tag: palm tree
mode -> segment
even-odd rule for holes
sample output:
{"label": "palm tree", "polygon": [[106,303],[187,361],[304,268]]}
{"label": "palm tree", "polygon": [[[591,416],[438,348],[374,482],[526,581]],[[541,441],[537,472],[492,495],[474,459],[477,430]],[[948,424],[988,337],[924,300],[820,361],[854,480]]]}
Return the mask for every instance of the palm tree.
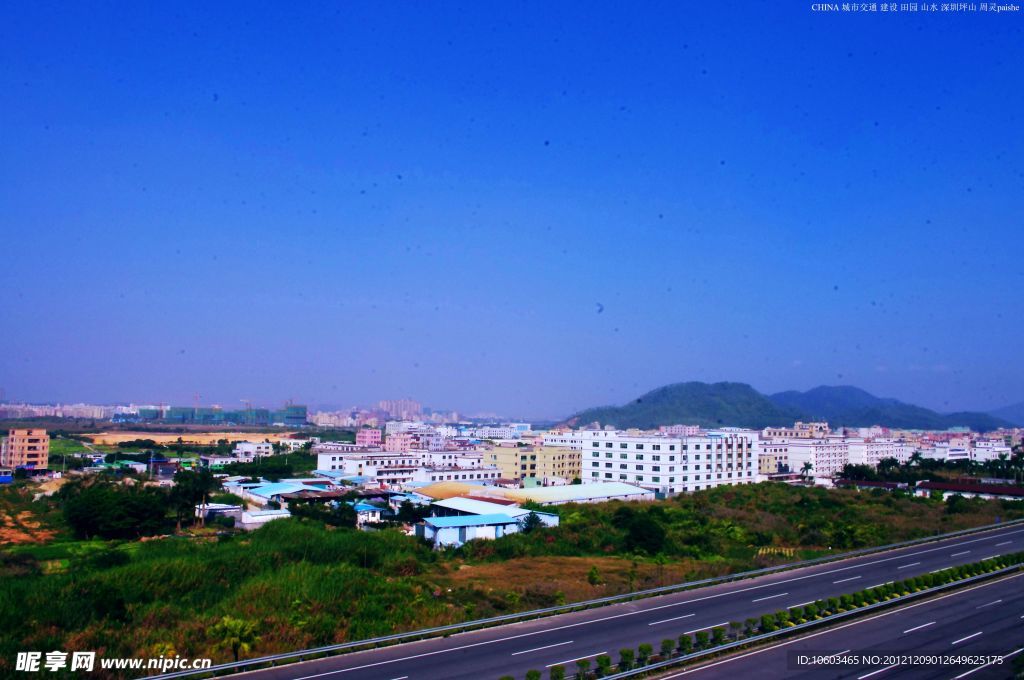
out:
{"label": "palm tree", "polygon": [[254,622],[225,616],[211,628],[211,634],[218,640],[215,646],[219,648],[231,648],[235,662],[239,661],[240,652],[247,652],[260,641],[260,637],[256,635],[256,626]]}
{"label": "palm tree", "polygon": [[810,477],[814,467],[812,462],[806,460],[803,464],[801,471],[801,476],[806,480]]}
{"label": "palm tree", "polygon": [[915,466],[919,466],[923,460],[923,456],[919,450],[915,450],[911,456],[909,460],[910,465]]}

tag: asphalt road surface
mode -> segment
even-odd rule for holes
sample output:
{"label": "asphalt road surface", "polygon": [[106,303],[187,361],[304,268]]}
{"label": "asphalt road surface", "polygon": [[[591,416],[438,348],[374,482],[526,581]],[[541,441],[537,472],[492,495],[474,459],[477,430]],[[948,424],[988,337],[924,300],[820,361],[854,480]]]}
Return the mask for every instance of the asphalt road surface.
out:
{"label": "asphalt road surface", "polygon": [[941,541],[692,590],[453,635],[272,668],[251,671],[242,675],[263,680],[463,680],[496,680],[507,673],[521,679],[529,669],[540,669],[546,678],[549,666],[562,663],[571,675],[577,659],[607,653],[617,662],[619,649],[650,642],[657,651],[661,640],[788,608],[965,563],[1024,550],[1024,527],[1019,525]]}
{"label": "asphalt road surface", "polygon": [[892,610],[758,650],[747,652],[664,677],[696,680],[727,677],[755,677],[761,680],[847,678],[851,680],[923,679],[929,678],[977,680],[1013,677],[1012,665],[1024,648],[1024,574],[1016,574]]}

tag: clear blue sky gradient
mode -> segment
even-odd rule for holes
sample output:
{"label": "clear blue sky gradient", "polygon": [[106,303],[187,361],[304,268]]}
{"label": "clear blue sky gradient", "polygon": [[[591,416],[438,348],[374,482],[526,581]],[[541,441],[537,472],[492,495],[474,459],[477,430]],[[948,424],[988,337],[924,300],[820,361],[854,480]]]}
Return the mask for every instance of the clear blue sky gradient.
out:
{"label": "clear blue sky gradient", "polygon": [[993,408],[1023,399],[1024,246],[1024,14],[817,14],[808,3],[322,3],[22,3],[6,3],[0,23],[0,196],[0,385],[13,400],[174,401],[279,403],[283,399],[342,406],[410,395],[437,407],[532,417],[560,416],[590,405],[621,402],[660,384],[684,380],[739,380],[768,392],[844,383],[942,410]]}

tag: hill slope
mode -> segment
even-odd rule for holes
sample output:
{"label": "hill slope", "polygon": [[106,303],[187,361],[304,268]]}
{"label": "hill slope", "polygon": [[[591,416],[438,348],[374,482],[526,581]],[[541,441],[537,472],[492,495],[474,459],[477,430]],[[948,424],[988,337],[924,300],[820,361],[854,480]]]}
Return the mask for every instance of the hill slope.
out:
{"label": "hill slope", "polygon": [[1024,426],[1024,402],[1020,402],[1015,404],[995,410],[990,412],[990,415],[1006,420],[1018,426]]}
{"label": "hill slope", "polygon": [[769,399],[780,406],[800,411],[811,419],[827,421],[834,426],[865,427],[873,425],[881,425],[896,428],[941,430],[956,426],[967,426],[974,430],[989,430],[1008,425],[1007,421],[985,413],[963,412],[945,414],[889,398],[880,398],[854,386],[820,386],[804,392],[790,391],[770,395]]}
{"label": "hill slope", "polygon": [[595,422],[620,428],[638,428],[647,429],[677,423],[696,424],[706,427],[730,426],[760,428],[770,425],[785,425],[802,416],[800,412],[784,406],[777,405],[747,384],[726,382],[718,383],[686,382],[658,388],[621,407],[610,406],[587,409],[568,419],[567,424],[579,427]]}
{"label": "hill slope", "polygon": [[943,430],[955,426],[966,426],[979,432],[1009,425],[1008,421],[990,414],[969,412],[944,414],[893,399],[880,398],[853,386],[822,386],[803,392],[791,391],[765,396],[747,384],[727,382],[718,383],[686,382],[658,388],[622,406],[609,406],[585,409],[563,423],[573,427],[583,427],[595,422],[605,426],[648,429],[678,423],[695,424],[710,428],[728,426],[760,429],[770,425],[787,425],[797,420],[825,420],[834,426],[862,427],[881,425],[894,428]]}

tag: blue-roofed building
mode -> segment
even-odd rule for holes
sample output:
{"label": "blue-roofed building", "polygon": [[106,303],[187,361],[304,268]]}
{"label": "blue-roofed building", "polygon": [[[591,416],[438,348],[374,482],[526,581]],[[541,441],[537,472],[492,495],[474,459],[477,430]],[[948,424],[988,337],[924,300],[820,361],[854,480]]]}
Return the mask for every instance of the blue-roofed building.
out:
{"label": "blue-roofed building", "polygon": [[265,504],[270,501],[281,502],[281,494],[296,493],[305,490],[316,490],[316,488],[301,484],[279,482],[256,485],[245,489],[243,495],[250,498],[256,502],[261,504]]}
{"label": "blue-roofed building", "polygon": [[348,501],[355,511],[357,517],[356,524],[357,528],[362,528],[365,524],[372,523],[377,523],[382,521],[383,508],[372,504],[361,501]]}
{"label": "blue-roofed building", "polygon": [[435,548],[462,546],[466,541],[477,539],[495,539],[521,530],[519,520],[507,514],[497,514],[441,517],[427,517],[416,529],[418,536],[432,543]]}

